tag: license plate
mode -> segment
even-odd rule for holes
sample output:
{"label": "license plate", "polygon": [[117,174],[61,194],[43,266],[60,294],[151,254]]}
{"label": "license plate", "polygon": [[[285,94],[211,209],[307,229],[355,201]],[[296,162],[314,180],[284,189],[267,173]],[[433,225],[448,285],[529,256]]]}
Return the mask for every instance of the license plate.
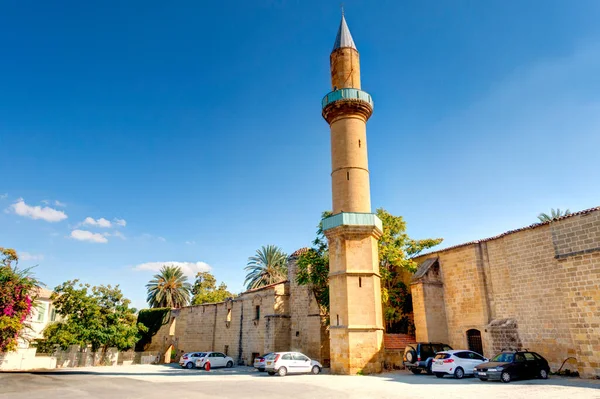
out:
{"label": "license plate", "polygon": [[273,363],[271,362],[267,362],[267,365],[271,365]]}
{"label": "license plate", "polygon": [[439,360],[437,360],[436,363],[438,365],[442,365],[443,363],[443,361]]}
{"label": "license plate", "polygon": [[485,377],[486,373],[487,372],[478,372],[478,375],[484,375]]}

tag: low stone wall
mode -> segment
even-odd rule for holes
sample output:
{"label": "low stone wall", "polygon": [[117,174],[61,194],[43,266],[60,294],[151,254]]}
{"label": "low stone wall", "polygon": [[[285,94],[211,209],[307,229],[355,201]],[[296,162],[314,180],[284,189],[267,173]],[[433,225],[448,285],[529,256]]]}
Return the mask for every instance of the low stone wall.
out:
{"label": "low stone wall", "polygon": [[407,334],[384,334],[384,368],[389,370],[396,369],[404,369],[403,361],[404,349],[410,343],[416,342],[415,337]]}
{"label": "low stone wall", "polygon": [[29,349],[20,349],[16,352],[4,353],[0,353],[0,370],[4,371],[13,370],[49,369],[56,368],[56,358],[50,357],[40,357],[36,356],[36,348],[31,348]]}
{"label": "low stone wall", "polygon": [[61,351],[51,354],[40,354],[36,353],[36,348],[19,349],[17,352],[0,353],[0,371],[66,368],[104,366],[113,366],[137,364],[147,364],[158,363],[159,352],[120,352],[115,348],[109,348],[105,354],[101,352],[81,351],[78,346],[74,346],[66,351]]}

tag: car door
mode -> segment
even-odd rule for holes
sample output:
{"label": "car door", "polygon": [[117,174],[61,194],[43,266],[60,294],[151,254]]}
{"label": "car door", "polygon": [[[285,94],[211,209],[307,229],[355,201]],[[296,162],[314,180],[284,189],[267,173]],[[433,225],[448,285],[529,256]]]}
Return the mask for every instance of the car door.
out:
{"label": "car door", "polygon": [[219,367],[225,367],[226,365],[226,356],[224,353],[218,352],[217,351],[216,355],[219,360]]}
{"label": "car door", "polygon": [[527,377],[529,378],[533,378],[538,376],[539,374],[540,367],[537,360],[532,353],[528,352],[526,352],[522,355],[524,355],[526,362]]}
{"label": "car door", "polygon": [[295,367],[298,373],[305,373],[310,372],[311,368],[311,362],[309,358],[304,355],[300,353],[294,353],[293,357],[294,359]]}
{"label": "car door", "polygon": [[513,374],[517,376],[519,378],[526,378],[528,374],[528,369],[526,360],[523,354],[524,353],[517,353],[515,354],[514,363],[514,370]]}
{"label": "car door", "polygon": [[461,367],[466,375],[471,372],[472,372],[472,368],[473,368],[471,360],[469,357],[469,353],[465,351],[460,351],[462,352],[457,352],[453,354],[456,359],[456,364],[454,365],[454,369]]}
{"label": "car door", "polygon": [[295,362],[291,353],[287,353],[281,356],[280,364],[281,362],[280,367],[282,366],[286,368],[288,372],[292,373],[296,372],[295,369]]}

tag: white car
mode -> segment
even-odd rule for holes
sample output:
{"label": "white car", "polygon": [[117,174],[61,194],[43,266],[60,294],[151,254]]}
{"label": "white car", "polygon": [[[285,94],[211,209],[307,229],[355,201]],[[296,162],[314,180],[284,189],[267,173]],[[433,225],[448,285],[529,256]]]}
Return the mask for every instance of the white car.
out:
{"label": "white car", "polygon": [[207,363],[210,363],[210,368],[223,367],[230,368],[234,366],[234,362],[232,358],[220,352],[206,352],[203,357],[196,360],[196,367],[201,368],[208,369]]}
{"label": "white car", "polygon": [[312,360],[303,354],[298,352],[277,352],[269,355],[266,359],[265,368],[269,375],[273,375],[277,374],[280,376],[284,376],[289,373],[307,373],[318,374],[322,371],[322,366],[318,361]]}
{"label": "white car", "polygon": [[191,369],[195,367],[196,361],[198,359],[205,356],[207,352],[191,352],[187,353],[184,353],[181,357],[179,361],[179,365],[186,368]]}
{"label": "white car", "polygon": [[265,372],[266,358],[268,357],[273,353],[268,353],[263,355],[256,358],[255,359],[253,363],[253,367],[257,369],[260,372]]}
{"label": "white car", "polygon": [[447,350],[449,351],[438,352],[432,362],[431,370],[438,378],[442,378],[446,375],[453,375],[455,378],[460,379],[467,375],[472,375],[474,367],[480,364],[488,361],[488,359],[475,352],[467,350]]}

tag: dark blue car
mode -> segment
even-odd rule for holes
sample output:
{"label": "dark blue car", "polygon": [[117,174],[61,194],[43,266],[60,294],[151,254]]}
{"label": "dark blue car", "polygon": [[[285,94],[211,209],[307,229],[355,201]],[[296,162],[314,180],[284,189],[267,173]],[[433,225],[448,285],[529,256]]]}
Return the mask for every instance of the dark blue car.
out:
{"label": "dark blue car", "polygon": [[537,353],[523,350],[517,351],[504,351],[492,358],[490,362],[480,364],[474,368],[474,375],[483,381],[492,380],[498,380],[507,383],[515,379],[523,379],[538,378],[547,379],[550,371],[549,364],[542,356]]}

